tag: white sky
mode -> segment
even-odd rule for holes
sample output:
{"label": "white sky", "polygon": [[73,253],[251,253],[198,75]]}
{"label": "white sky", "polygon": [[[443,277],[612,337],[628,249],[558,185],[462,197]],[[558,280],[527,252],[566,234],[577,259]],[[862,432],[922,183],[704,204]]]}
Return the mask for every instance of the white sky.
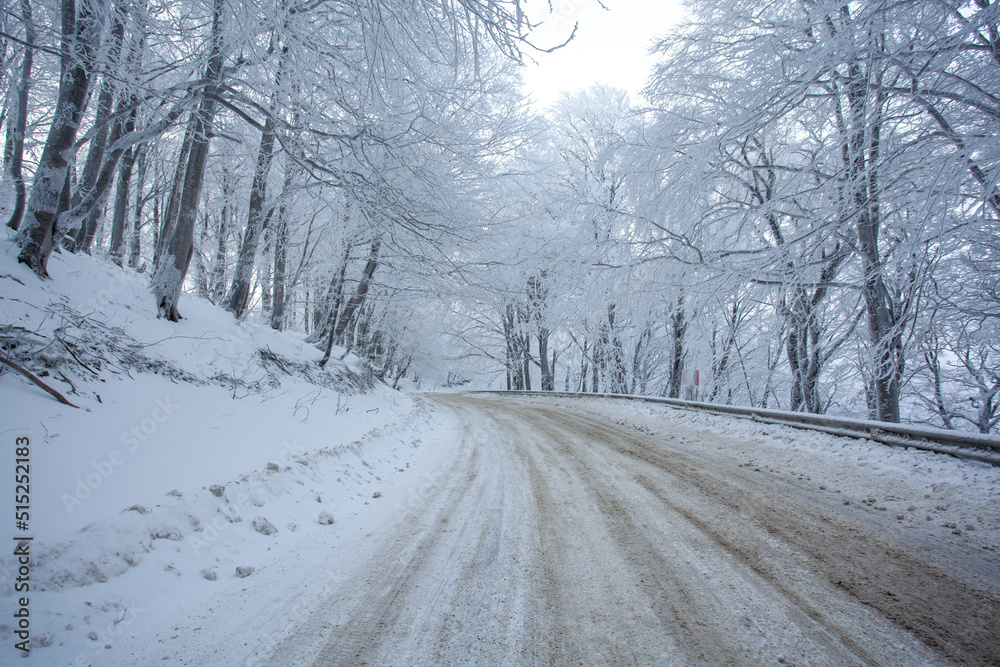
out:
{"label": "white sky", "polygon": [[528,15],[534,20],[545,19],[545,24],[532,34],[532,42],[545,47],[562,42],[570,33],[575,22],[579,23],[576,37],[569,45],[550,54],[534,53],[535,63],[528,63],[524,71],[524,89],[540,109],[549,106],[564,92],[574,92],[597,83],[602,83],[627,90],[634,101],[639,99],[639,92],[645,84],[654,60],[645,53],[654,39],[666,33],[685,14],[680,0],[603,0],[607,10],[602,8],[597,0],[552,0],[553,13],[546,18],[541,14]]}

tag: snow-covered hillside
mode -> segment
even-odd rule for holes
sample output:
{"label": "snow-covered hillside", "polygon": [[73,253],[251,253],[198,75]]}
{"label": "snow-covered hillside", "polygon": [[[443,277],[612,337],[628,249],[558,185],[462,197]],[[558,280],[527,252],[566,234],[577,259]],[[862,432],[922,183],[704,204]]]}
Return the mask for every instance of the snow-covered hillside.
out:
{"label": "snow-covered hillside", "polygon": [[[426,427],[432,408],[369,379],[362,364],[351,356],[318,369],[319,352],[298,336],[236,321],[230,314],[209,303],[185,296],[180,324],[157,319],[145,277],[84,255],[58,254],[48,266],[54,280],[43,282],[16,261],[7,240],[0,259],[0,341],[5,356],[24,366],[78,407],[65,406],[8,367],[0,374],[1,448],[0,485],[4,508],[3,537],[30,537],[30,622],[33,664],[122,664],[107,656],[128,626],[143,621],[144,610],[211,601],[253,585],[303,543],[334,549],[346,528],[405,502],[408,471],[434,462],[422,454],[414,429]],[[17,560],[8,549],[2,563],[1,663],[16,656],[14,609]],[[25,530],[16,529],[14,513],[15,438],[30,438],[30,517]],[[236,568],[252,568],[256,579],[240,579]]]}

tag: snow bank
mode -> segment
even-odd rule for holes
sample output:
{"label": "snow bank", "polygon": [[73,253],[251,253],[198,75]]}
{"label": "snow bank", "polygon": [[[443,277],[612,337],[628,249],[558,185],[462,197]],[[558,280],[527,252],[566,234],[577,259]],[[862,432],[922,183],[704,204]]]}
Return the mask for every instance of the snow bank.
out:
{"label": "snow bank", "polygon": [[[427,404],[375,384],[357,359],[332,360],[324,371],[315,364],[321,354],[299,336],[236,321],[232,315],[207,302],[186,295],[181,301],[182,322],[158,320],[146,277],[87,256],[55,254],[49,264],[51,281],[42,281],[20,264],[8,238],[0,255],[0,345],[4,354],[29,368],[80,408],[66,407],[13,371],[0,373],[0,493],[5,519],[0,528],[5,538],[31,536],[32,663],[55,664],[111,664],[99,653],[145,605],[198,597],[210,579],[234,578],[237,566],[266,570],[265,553],[337,525],[320,525],[320,512],[339,522],[346,511],[358,512],[376,491],[393,496],[382,484],[417,463],[415,429],[426,427],[433,411]],[[14,438],[30,438],[30,520],[27,532],[14,530]],[[7,550],[0,562],[0,600],[13,614],[16,560]],[[11,615],[5,612],[0,622],[0,664],[15,655]],[[266,518],[278,531],[266,536],[252,527],[258,517]]]}

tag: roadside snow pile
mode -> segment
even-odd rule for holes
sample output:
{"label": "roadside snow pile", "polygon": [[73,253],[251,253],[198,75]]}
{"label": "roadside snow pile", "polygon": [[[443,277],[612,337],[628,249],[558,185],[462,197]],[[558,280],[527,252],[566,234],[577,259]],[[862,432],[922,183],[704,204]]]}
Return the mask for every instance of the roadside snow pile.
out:
{"label": "roadside snow pile", "polygon": [[[420,399],[413,410],[383,429],[378,429],[349,444],[307,452],[284,452],[277,470],[267,468],[225,481],[221,497],[204,488],[192,493],[165,493],[161,503],[149,508],[137,504],[108,519],[86,525],[71,541],[46,547],[33,546],[32,578],[37,590],[53,590],[102,583],[139,565],[145,555],[158,551],[178,551],[182,546],[191,552],[193,570],[209,554],[214,562],[222,556],[248,557],[243,551],[219,550],[215,543],[230,530],[243,541],[253,540],[253,531],[265,537],[286,531],[290,533],[323,525],[322,517],[334,517],[353,508],[372,496],[371,490],[399,471],[398,460],[420,445],[419,438],[409,436],[430,422],[431,407]],[[14,594],[9,581],[3,582],[3,595]],[[388,446],[385,441],[388,433],[394,436]],[[175,550],[168,542],[182,543]],[[9,557],[3,561],[9,567]]]}
{"label": "roadside snow pile", "polygon": [[[350,356],[341,363],[336,352],[325,370],[318,367],[319,352],[299,336],[235,321],[232,315],[205,301],[184,296],[179,324],[157,318],[146,277],[84,255],[54,254],[48,266],[53,280],[41,281],[17,260],[8,238],[0,253],[0,352],[80,407],[65,406],[5,365],[0,373],[0,402],[3,412],[0,489],[10,525],[0,526],[4,537],[31,537],[32,646],[44,654],[47,645],[77,645],[88,632],[95,643],[128,616],[126,597],[152,602],[144,589],[159,580],[150,573],[191,574],[204,586],[213,578],[236,577],[236,567],[262,570],[261,553],[325,529],[345,511],[368,503],[381,482],[407,468],[419,439],[411,433],[430,419],[431,407],[374,383],[361,362]],[[14,529],[15,438],[28,437],[30,465],[30,517],[25,527]],[[8,601],[13,600],[17,559],[7,554],[0,561],[0,590]],[[9,617],[0,620],[0,663],[15,652]],[[95,584],[122,592],[94,609],[90,602]],[[58,664],[47,657],[37,664]]]}
{"label": "roadside snow pile", "polygon": [[[416,468],[422,442],[419,436],[434,422],[434,409],[425,401],[417,400],[412,410],[351,443],[307,452],[287,451],[271,466],[191,492],[166,493],[159,504],[149,507],[135,505],[110,518],[87,525],[67,543],[33,543],[31,578],[36,589],[32,596],[34,649],[28,663],[43,664],[108,664],[107,651],[149,623],[159,632],[171,630],[160,626],[161,617],[194,600],[205,600],[202,610],[211,607],[216,594],[232,595],[238,579],[253,583],[261,576],[269,588],[288,575],[279,568],[297,561],[297,554],[325,541],[329,561],[348,567],[350,552],[337,549],[354,523],[380,519],[369,507],[374,489],[407,488],[404,478]],[[0,625],[1,655],[7,655],[15,639],[7,622]],[[3,558],[4,596],[11,596],[12,558]],[[405,492],[380,511],[385,512],[402,505]],[[229,630],[244,617],[235,613]],[[46,647],[38,645],[37,638],[45,637]],[[338,533],[333,521],[346,526]]]}

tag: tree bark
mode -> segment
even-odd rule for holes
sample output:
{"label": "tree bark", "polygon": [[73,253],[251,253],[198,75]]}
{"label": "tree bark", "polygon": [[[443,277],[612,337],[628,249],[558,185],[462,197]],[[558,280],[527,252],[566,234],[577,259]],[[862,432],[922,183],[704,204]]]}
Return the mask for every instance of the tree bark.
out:
{"label": "tree bark", "polygon": [[274,237],[273,282],[272,309],[270,323],[272,328],[279,331],[284,328],[285,320],[285,309],[287,269],[288,223],[287,217],[288,211],[288,202],[292,181],[292,172],[291,165],[286,165],[285,177],[282,195],[282,201],[273,231]]}
{"label": "tree bark", "polygon": [[339,267],[335,272],[325,293],[322,304],[314,310],[322,310],[323,317],[316,326],[311,336],[307,338],[307,342],[315,342],[324,340],[334,331],[339,321],[343,306],[344,290],[346,282],[346,276],[354,241],[348,240],[345,246],[340,260]]}
{"label": "tree bark", "polygon": [[[534,323],[537,334],[541,387],[541,391],[555,391],[554,368],[550,364],[548,356],[548,345],[551,332],[546,324],[547,318],[548,287],[546,283],[547,271],[542,269],[538,275],[529,277],[527,284],[527,290],[529,317]],[[530,345],[530,338],[526,337],[525,342],[526,350]],[[526,358],[530,359],[530,351],[526,354]]]}
{"label": "tree bark", "polygon": [[15,200],[14,209],[7,225],[15,231],[19,229],[25,209],[26,188],[23,175],[23,153],[28,111],[28,101],[34,52],[35,32],[31,7],[29,0],[21,0],[21,16],[25,32],[25,40],[21,71],[17,89],[17,105],[16,114],[9,120],[10,150],[9,170],[15,187]]}
{"label": "tree bark", "polygon": [[[851,79],[847,91],[851,122],[849,177],[852,190],[858,247],[863,269],[862,288],[867,316],[877,420],[898,423],[900,419],[899,403],[902,356],[901,336],[890,293],[885,284],[885,271],[879,249],[879,234],[881,226],[881,215],[878,194],[878,163],[880,151],[881,112],[885,102],[882,91],[872,96],[871,72],[865,74],[860,65],[852,64],[849,68]],[[873,117],[869,117],[870,107],[874,107]]]}
{"label": "tree bark", "polygon": [[47,261],[53,246],[53,234],[61,194],[68,172],[75,141],[86,103],[94,67],[94,56],[100,36],[103,19],[103,6],[96,0],[92,3],[84,3],[78,17],[75,0],[62,0],[62,61],[65,73],[61,80],[55,113],[38,166],[27,205],[25,224],[16,237],[21,250],[18,261],[27,265],[40,277],[47,277]]}
{"label": "tree bark", "polygon": [[[267,186],[273,160],[276,131],[274,116],[278,103],[278,91],[283,80],[288,54],[288,45],[281,48],[275,82],[275,90],[263,128],[249,201],[247,223],[240,252],[238,256],[235,273],[226,300],[225,307],[239,319],[244,315],[249,299],[250,287],[259,240],[271,217],[271,211],[265,212],[264,207],[267,197]],[[286,18],[283,29],[288,30],[289,24]],[[264,300],[270,300],[270,293],[266,293]]]}
{"label": "tree bark", "polygon": [[521,360],[524,389],[531,392],[531,337],[528,333],[524,333],[520,336]]}
{"label": "tree bark", "polygon": [[206,87],[195,115],[192,141],[178,211],[176,224],[165,246],[165,255],[152,280],[152,285],[159,314],[171,321],[178,321],[180,317],[177,305],[193,252],[193,238],[213,123],[217,106],[214,97],[221,77],[224,57],[222,34],[223,13],[226,7],[224,0],[215,0],[213,9],[212,44],[205,78]]}
{"label": "tree bark", "polygon": [[263,129],[249,201],[248,219],[229,292],[223,306],[240,319],[244,314],[248,303],[252,276],[260,237],[264,230],[266,221],[269,217],[264,210],[267,191],[267,184],[273,159],[273,151],[275,140],[275,125],[272,118],[268,116]]}
{"label": "tree bark", "polygon": [[670,398],[678,399],[680,395],[683,372],[683,366],[685,355],[685,335],[687,327],[685,316],[684,301],[684,296],[682,292],[678,297],[671,317],[672,341],[672,353],[670,370],[668,380],[668,394]]}
{"label": "tree bark", "polygon": [[350,324],[354,321],[356,315],[364,303],[370,287],[372,279],[378,266],[381,243],[381,238],[376,236],[371,243],[368,259],[355,293],[347,303],[342,314],[335,327],[332,327],[328,337],[324,356],[319,364],[324,368],[330,357],[334,340],[342,337]]}
{"label": "tree bark", "polygon": [[118,185],[112,219],[112,227],[109,253],[112,260],[120,266],[124,265],[126,218],[127,218],[130,190],[130,184],[137,154],[133,148],[128,148],[119,166]]}
{"label": "tree bark", "polygon": [[136,182],[136,198],[134,212],[132,219],[129,249],[129,267],[138,269],[141,259],[141,243],[142,217],[144,205],[144,198],[143,193],[148,165],[147,157],[148,145],[143,144],[135,148],[137,154],[138,170]]}
{"label": "tree bark", "polygon": [[507,390],[523,390],[523,382],[518,359],[515,309],[513,304],[508,303],[505,307],[502,318],[506,349],[505,363],[507,380]]}
{"label": "tree bark", "polygon": [[538,338],[539,360],[540,364],[541,382],[541,391],[555,391],[554,364],[549,362],[548,353],[548,346],[550,335],[550,330],[543,328],[539,331]]}
{"label": "tree bark", "polygon": [[605,355],[606,360],[610,355],[610,366],[607,371],[610,377],[609,388],[612,393],[621,394],[626,393],[627,387],[626,379],[627,373],[623,347],[616,328],[616,305],[612,303],[608,305],[607,335],[604,341],[605,350],[609,350],[610,354]]}
{"label": "tree bark", "polygon": [[58,216],[55,223],[54,235],[63,236],[68,228],[75,228],[79,224],[86,224],[88,230],[87,248],[91,242],[96,231],[96,221],[101,215],[115,175],[119,159],[134,145],[149,136],[158,134],[172,123],[181,112],[181,108],[177,107],[154,125],[148,127],[141,133],[135,133],[136,109],[133,98],[121,101],[116,112],[118,117],[109,136],[109,148],[104,157],[104,161],[94,185],[72,209]]}
{"label": "tree bark", "polygon": [[[212,302],[217,304],[221,302],[225,293],[225,284],[228,267],[227,251],[231,225],[231,220],[235,218],[232,202],[234,197],[233,192],[232,177],[227,167],[223,166],[222,171],[222,193],[223,203],[219,218],[217,230],[216,249],[211,274],[208,280],[208,297]],[[206,231],[208,221],[206,216]]]}
{"label": "tree bark", "polygon": [[273,213],[273,208],[268,214],[264,225],[266,232],[264,235],[264,245],[262,251],[263,258],[258,268],[259,283],[261,291],[261,306],[264,313],[270,314],[272,311],[272,297],[273,293],[271,269],[272,270],[271,260],[273,240],[268,220],[269,221]]}
{"label": "tree bark", "polygon": [[[116,86],[111,75],[119,63],[124,36],[123,14],[127,11],[127,6],[120,2],[116,4],[114,20],[111,30],[108,60],[105,66],[94,123],[94,134],[90,140],[90,144],[81,179],[80,187],[73,193],[72,206],[77,207],[85,197],[93,193],[103,164],[112,124],[116,125],[120,122],[110,120],[114,104]],[[70,237],[67,244],[71,251],[82,249],[89,254],[96,230],[97,215],[93,214],[84,218],[80,227],[67,229],[67,233]]]}
{"label": "tree bark", "polygon": [[192,113],[186,128],[178,155],[174,176],[165,208],[161,211],[162,215],[160,222],[157,228],[156,241],[154,252],[154,265],[158,268],[161,264],[166,251],[166,247],[173,233],[183,189],[185,173],[194,139],[194,134],[196,125],[197,113]]}

